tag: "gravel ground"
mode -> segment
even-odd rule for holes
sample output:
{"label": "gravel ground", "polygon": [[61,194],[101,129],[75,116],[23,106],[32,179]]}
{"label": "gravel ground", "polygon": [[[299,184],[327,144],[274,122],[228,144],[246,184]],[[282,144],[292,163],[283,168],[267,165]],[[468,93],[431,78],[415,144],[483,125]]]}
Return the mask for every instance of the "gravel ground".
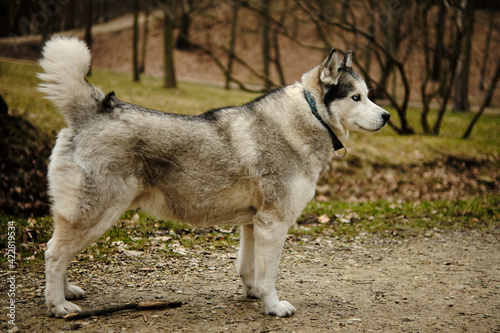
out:
{"label": "gravel ground", "polygon": [[[174,258],[148,245],[141,251],[118,250],[102,259],[92,260],[91,255],[83,253],[72,263],[68,272],[70,281],[86,290],[86,297],[75,302],[86,310],[139,301],[183,301],[184,305],[177,309],[141,311],[127,311],[81,320],[67,321],[50,317],[45,307],[43,295],[44,281],[43,264],[37,260],[23,266],[16,275],[17,298],[16,327],[7,324],[3,314],[1,330],[14,332],[305,332],[500,332],[500,233],[498,229],[485,232],[455,232],[434,230],[418,236],[406,238],[394,238],[363,234],[351,240],[328,238],[324,236],[290,235],[283,254],[277,282],[278,292],[281,298],[292,303],[299,310],[292,317],[282,318],[267,316],[261,313],[258,301],[244,298],[236,271],[237,248],[231,246],[221,249],[209,248],[202,250],[178,249]],[[7,307],[6,285],[2,283],[1,309]]]}

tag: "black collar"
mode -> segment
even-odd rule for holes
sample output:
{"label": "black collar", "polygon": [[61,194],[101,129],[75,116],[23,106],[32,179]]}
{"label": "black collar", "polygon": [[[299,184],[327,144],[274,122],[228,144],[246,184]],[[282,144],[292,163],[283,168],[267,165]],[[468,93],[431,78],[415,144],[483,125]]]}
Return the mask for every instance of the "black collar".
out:
{"label": "black collar", "polygon": [[[317,119],[328,131],[333,145],[335,158],[336,157],[338,158],[342,158],[346,155],[347,151],[346,149],[332,130],[321,117],[318,112],[315,100],[312,96],[310,92],[308,90],[304,89],[304,94],[307,101],[313,114]],[[335,152],[337,151],[341,149],[344,149],[345,153],[341,156],[336,155]]]}

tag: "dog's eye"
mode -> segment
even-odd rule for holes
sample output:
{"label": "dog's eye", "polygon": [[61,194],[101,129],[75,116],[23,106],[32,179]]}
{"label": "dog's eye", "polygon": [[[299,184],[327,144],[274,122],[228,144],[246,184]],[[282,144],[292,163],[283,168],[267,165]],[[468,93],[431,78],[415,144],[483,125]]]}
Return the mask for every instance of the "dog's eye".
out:
{"label": "dog's eye", "polygon": [[357,102],[360,101],[360,95],[358,94],[354,95],[353,94],[352,99]]}

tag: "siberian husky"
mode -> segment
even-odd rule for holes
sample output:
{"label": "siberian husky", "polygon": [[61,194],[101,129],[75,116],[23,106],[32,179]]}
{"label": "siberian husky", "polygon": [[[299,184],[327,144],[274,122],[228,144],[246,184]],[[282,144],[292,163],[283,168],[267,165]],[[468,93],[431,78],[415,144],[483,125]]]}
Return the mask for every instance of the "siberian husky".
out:
{"label": "siberian husky", "polygon": [[38,76],[43,81],[38,88],[59,108],[68,127],[60,131],[51,156],[48,175],[54,225],[54,232],[45,252],[46,282],[46,302],[51,313],[58,317],[81,310],[79,306],[67,300],[82,298],[84,293],[81,288],[69,284],[65,271],[74,256],[96,240],[115,223],[124,211],[139,208],[161,218],[177,220],[199,226],[226,225],[241,225],[241,239],[238,266],[245,296],[260,298],[266,315],[290,316],[297,310],[288,302],[279,300],[274,286],[281,252],[288,231],[314,194],[316,181],[348,136],[349,131],[376,132],[388,122],[390,114],[369,100],[367,85],[352,69],[351,51],[347,52],[341,63],[334,48],[324,62],[303,75],[301,81],[270,92],[245,105],[212,110],[197,116],[164,113],[121,101],[112,93],[106,94],[85,80],[91,57],[88,47],[77,38],[54,37],[45,44],[40,64],[45,71]]}

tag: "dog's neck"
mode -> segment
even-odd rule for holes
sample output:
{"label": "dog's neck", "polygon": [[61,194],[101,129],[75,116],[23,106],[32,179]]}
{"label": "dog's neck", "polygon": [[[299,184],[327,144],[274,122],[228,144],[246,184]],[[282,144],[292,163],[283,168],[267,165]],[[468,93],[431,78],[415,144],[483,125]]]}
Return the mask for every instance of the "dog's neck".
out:
{"label": "dog's neck", "polygon": [[331,128],[325,122],[321,117],[318,112],[315,99],[307,89],[304,89],[304,95],[308,103],[313,114],[322,125],[328,130],[335,152],[339,150],[344,149],[344,154],[340,156],[335,154],[336,157],[342,158],[347,153],[346,149],[342,143],[337,137]]}
{"label": "dog's neck", "polygon": [[[317,72],[317,67],[309,72],[303,75],[302,80],[302,87],[304,91],[304,96],[308,103],[312,113],[321,124],[328,130],[332,143],[334,150],[334,156],[338,158],[344,157],[347,151],[342,142],[348,138],[348,131],[345,130],[338,119],[333,119],[333,123],[331,125],[324,121],[320,114],[316,100],[322,97],[322,92],[316,90],[305,88],[308,87],[320,87],[320,83],[312,84],[308,84],[308,81],[315,77],[314,72]],[[339,155],[336,152],[343,149],[344,152]],[[320,101],[323,99],[319,99]]]}

